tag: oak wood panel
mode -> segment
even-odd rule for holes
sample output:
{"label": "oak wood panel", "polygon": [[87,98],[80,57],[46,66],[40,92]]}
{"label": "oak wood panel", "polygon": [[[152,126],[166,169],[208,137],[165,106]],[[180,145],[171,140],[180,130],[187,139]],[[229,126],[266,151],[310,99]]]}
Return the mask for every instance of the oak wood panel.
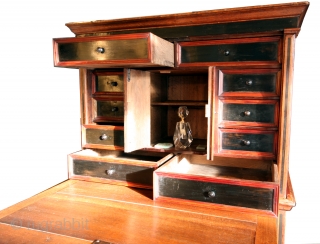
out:
{"label": "oak wood panel", "polygon": [[291,3],[267,5],[263,6],[246,7],[225,9],[193,12],[176,14],[162,15],[131,18],[127,18],[112,20],[104,20],[85,22],[75,22],[66,24],[72,32],[76,34],[114,31],[121,30],[135,30],[155,27],[188,26],[193,25],[198,26],[213,23],[225,23],[238,21],[243,22],[251,20],[258,20],[289,17],[295,16],[299,19],[296,27],[300,27],[304,18],[306,12],[310,3],[306,2],[301,2],[299,3]]}
{"label": "oak wood panel", "polygon": [[61,235],[40,230],[27,228],[20,226],[15,226],[10,224],[6,224],[0,223],[0,230],[1,238],[0,242],[5,244],[14,243],[24,244],[35,243],[39,244],[52,243],[75,244],[73,243],[82,244],[91,244],[93,240],[88,240]]}

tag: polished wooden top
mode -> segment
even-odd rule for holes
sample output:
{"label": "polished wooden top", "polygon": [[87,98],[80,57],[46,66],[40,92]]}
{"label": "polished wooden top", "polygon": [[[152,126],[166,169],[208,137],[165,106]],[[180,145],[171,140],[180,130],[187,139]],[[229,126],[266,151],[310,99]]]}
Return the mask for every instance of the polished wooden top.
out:
{"label": "polished wooden top", "polygon": [[152,190],[137,189],[120,186],[81,181],[69,180],[31,198],[19,203],[0,212],[0,230],[1,240],[5,243],[30,243],[35,240],[39,243],[46,243],[50,241],[58,241],[55,243],[90,243],[98,239],[106,242],[115,243],[229,243],[235,244],[240,243],[246,244],[253,243],[276,243],[276,218],[257,215],[216,210],[212,208],[196,207],[183,204],[156,202],[152,200]]}

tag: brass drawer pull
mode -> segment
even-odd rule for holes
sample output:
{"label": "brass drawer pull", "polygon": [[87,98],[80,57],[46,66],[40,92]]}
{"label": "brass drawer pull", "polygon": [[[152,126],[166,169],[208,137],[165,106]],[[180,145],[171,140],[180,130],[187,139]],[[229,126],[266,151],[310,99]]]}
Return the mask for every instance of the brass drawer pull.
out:
{"label": "brass drawer pull", "polygon": [[250,116],[251,112],[249,111],[244,111],[244,115],[246,116]]}
{"label": "brass drawer pull", "polygon": [[230,52],[229,50],[225,50],[224,53],[225,56],[229,56]]}
{"label": "brass drawer pull", "polygon": [[96,51],[99,53],[104,53],[105,51],[106,50],[102,47],[97,47]]}
{"label": "brass drawer pull", "polygon": [[241,143],[243,145],[248,146],[252,143],[248,140],[242,140]]}
{"label": "brass drawer pull", "polygon": [[116,86],[118,85],[118,82],[113,81],[109,83],[111,84],[110,85],[115,87]]}
{"label": "brass drawer pull", "polygon": [[244,83],[246,83],[246,85],[250,86],[254,83],[253,82],[252,80],[248,80]]}
{"label": "brass drawer pull", "polygon": [[214,191],[209,191],[208,194],[209,199],[210,198],[214,198],[216,195]]}
{"label": "brass drawer pull", "polygon": [[103,134],[100,136],[100,140],[111,140],[112,138],[112,136],[109,136],[105,134]]}
{"label": "brass drawer pull", "polygon": [[113,175],[115,172],[115,170],[113,169],[109,169],[104,172],[108,175]]}
{"label": "brass drawer pull", "polygon": [[112,107],[111,111],[114,112],[120,111],[119,110],[119,108],[117,107]]}

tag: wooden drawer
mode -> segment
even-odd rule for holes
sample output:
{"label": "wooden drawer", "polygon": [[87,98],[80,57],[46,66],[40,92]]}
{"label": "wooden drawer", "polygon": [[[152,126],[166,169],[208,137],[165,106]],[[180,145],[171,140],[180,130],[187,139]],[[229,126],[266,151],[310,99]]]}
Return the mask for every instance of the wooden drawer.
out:
{"label": "wooden drawer", "polygon": [[278,98],[280,93],[280,84],[281,72],[277,69],[240,69],[238,70],[219,70],[218,74],[219,78],[219,84],[218,95],[225,97],[257,97],[255,98],[267,97],[271,98],[272,97]]}
{"label": "wooden drawer", "polygon": [[273,130],[258,130],[224,129],[218,129],[218,132],[215,155],[225,156],[232,157],[257,158],[264,158],[275,159],[276,155],[277,141],[277,132]]}
{"label": "wooden drawer", "polygon": [[108,126],[88,125],[84,125],[82,128],[82,146],[85,148],[95,148],[106,149],[119,150],[123,150],[124,144],[124,133],[123,126]]}
{"label": "wooden drawer", "polygon": [[181,42],[176,44],[177,56],[177,66],[194,66],[213,65],[216,63],[227,63],[243,65],[243,62],[261,64],[265,63],[274,64],[278,64],[282,61],[280,60],[281,52],[281,47],[280,38],[267,37],[269,38],[255,38],[239,39],[217,40],[200,41],[190,42]]}
{"label": "wooden drawer", "polygon": [[278,100],[220,100],[219,103],[220,108],[219,109],[220,112],[219,117],[219,126],[222,127],[245,126],[251,126],[274,127],[278,127],[278,114],[279,109]]}
{"label": "wooden drawer", "polygon": [[97,122],[102,119],[111,121],[114,120],[118,120],[123,121],[124,115],[124,102],[122,101],[110,101],[100,100],[96,100],[95,103],[96,119],[94,119],[94,122]]}
{"label": "wooden drawer", "polygon": [[199,203],[220,204],[215,206],[222,208],[226,205],[231,209],[235,207],[241,207],[241,209],[232,209],[238,211],[260,211],[265,214],[277,214],[278,193],[277,166],[273,165],[271,160],[267,161],[242,159],[235,159],[215,157],[213,161],[206,160],[204,156],[198,155],[181,155],[173,158],[154,172],[154,200],[160,200],[177,201],[173,199],[183,199],[186,203],[195,204]]}
{"label": "wooden drawer", "polygon": [[127,34],[107,36],[70,38],[53,39],[54,47],[54,65],[60,67],[129,67],[152,66],[163,66],[174,67],[174,57],[173,44],[150,33],[142,33],[140,34]]}
{"label": "wooden drawer", "polygon": [[116,184],[123,185],[146,188],[152,188],[153,184],[153,171],[173,156],[172,154],[153,153],[151,154],[142,152],[134,154],[124,153],[119,151],[95,150],[87,149],[68,155],[69,173],[69,179],[78,179],[82,180]]}
{"label": "wooden drawer", "polygon": [[93,91],[93,95],[104,94],[108,93],[112,94],[117,93],[122,94],[124,91],[124,78],[123,73],[111,72],[103,72],[95,71],[93,77],[94,80],[93,85],[94,83]]}

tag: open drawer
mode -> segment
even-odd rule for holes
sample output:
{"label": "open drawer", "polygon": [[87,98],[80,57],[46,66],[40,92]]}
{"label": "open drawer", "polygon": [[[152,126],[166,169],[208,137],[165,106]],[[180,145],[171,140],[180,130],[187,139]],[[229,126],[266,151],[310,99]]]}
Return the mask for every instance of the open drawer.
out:
{"label": "open drawer", "polygon": [[277,173],[277,167],[271,160],[267,161],[229,158],[219,157],[214,157],[214,161],[209,161],[202,155],[184,155],[182,154],[173,158],[154,172],[154,200],[161,200],[186,203],[207,205],[209,207],[226,208],[232,210],[246,212],[256,212],[260,214],[277,215],[278,210],[279,188]]}
{"label": "open drawer", "polygon": [[136,33],[134,34],[126,34],[106,36],[83,37],[73,38],[59,38],[53,39],[54,51],[54,65],[58,67],[92,67],[96,68],[111,67],[132,67],[159,66],[174,67],[174,44],[150,33]]}
{"label": "open drawer", "polygon": [[68,155],[69,177],[71,179],[75,179],[98,182],[145,188],[152,188],[153,182],[152,180],[153,176],[153,171],[173,156],[172,154],[140,152],[130,153],[126,153],[119,151],[97,150],[87,149]]}

